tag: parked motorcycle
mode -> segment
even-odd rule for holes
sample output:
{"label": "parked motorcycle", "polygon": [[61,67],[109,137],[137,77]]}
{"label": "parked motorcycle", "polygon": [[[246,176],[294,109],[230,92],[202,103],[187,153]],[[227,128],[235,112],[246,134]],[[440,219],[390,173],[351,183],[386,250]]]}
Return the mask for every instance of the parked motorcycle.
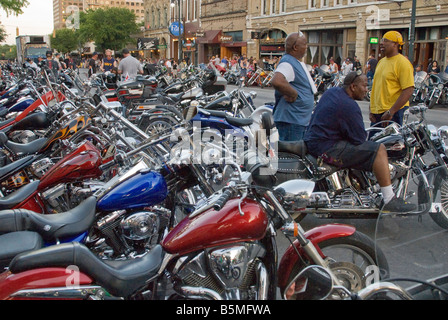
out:
{"label": "parked motorcycle", "polygon": [[429,84],[425,102],[429,109],[431,109],[437,104],[448,104],[448,73],[442,72],[438,74],[431,74],[429,77]]}
{"label": "parked motorcycle", "polygon": [[[306,145],[302,142],[285,142],[279,141],[278,146],[278,158],[273,160],[279,165],[276,174],[271,177],[274,184],[278,184],[291,179],[302,178],[310,179],[316,182],[316,188],[311,197],[311,203],[309,207],[298,215],[303,218],[307,214],[314,214],[322,218],[376,218],[379,212],[382,199],[379,186],[373,173],[349,169],[342,169],[329,165],[307,153]],[[444,139],[448,137],[446,125],[437,130],[434,126],[425,122],[424,114],[428,109],[423,105],[409,107],[409,112],[417,117],[419,121],[414,121],[400,127],[395,122],[378,133],[371,140],[385,144],[388,153],[392,184],[396,195],[406,200],[416,194],[408,189],[409,182],[413,175],[418,175],[422,180],[417,191],[419,207],[417,214],[425,214],[430,211],[432,200],[436,194],[440,192],[444,198],[448,169],[447,165],[448,161]],[[448,216],[445,203],[438,214],[430,214],[435,222],[444,229],[448,228]],[[443,169],[440,174],[434,176],[431,169],[438,167]]]}
{"label": "parked motorcycle", "polygon": [[[15,257],[9,266],[8,271],[0,275],[0,299],[32,299],[62,297],[69,299],[97,299],[112,298],[165,300],[170,299],[219,300],[239,299],[248,300],[276,299],[277,282],[282,294],[290,282],[308,264],[316,264],[325,268],[335,275],[336,282],[348,286],[348,290],[356,291],[362,288],[362,284],[356,287],[344,281],[345,275],[357,278],[364,276],[357,271],[369,265],[375,265],[388,273],[387,261],[382,260],[382,251],[373,249],[371,240],[351,227],[342,225],[325,225],[305,232],[286,212],[285,207],[303,208],[314,186],[313,182],[300,180],[290,181],[272,190],[249,185],[250,173],[241,179],[219,193],[209,198],[206,206],[202,206],[179,223],[165,236],[160,244],[155,246],[146,255],[133,259],[109,262],[100,259],[82,244],[77,243],[63,244],[21,254]],[[277,268],[275,233],[276,228],[296,239]],[[338,253],[341,249],[356,252],[357,260],[340,261]],[[67,287],[68,268],[75,268],[78,287]],[[40,280],[37,284],[32,280],[38,272]]]}

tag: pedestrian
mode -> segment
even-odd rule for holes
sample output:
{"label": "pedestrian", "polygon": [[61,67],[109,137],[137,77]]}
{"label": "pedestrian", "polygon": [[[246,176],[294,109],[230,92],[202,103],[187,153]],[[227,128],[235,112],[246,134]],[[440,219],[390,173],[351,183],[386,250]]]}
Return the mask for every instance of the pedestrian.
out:
{"label": "pedestrian", "polygon": [[99,53],[95,52],[92,54],[92,58],[89,60],[88,67],[88,77],[90,78],[92,75],[97,73],[97,66],[98,54]]}
{"label": "pedestrian", "polygon": [[241,81],[244,85],[247,76],[249,65],[249,64],[248,60],[246,56],[243,56],[243,57],[240,63],[240,73]]}
{"label": "pedestrian", "polygon": [[[398,31],[390,31],[385,33],[380,43],[380,50],[384,57],[378,62],[375,73],[373,83],[371,94],[369,119],[372,127],[382,121],[394,121],[402,126],[404,111],[409,107],[409,100],[413,93],[414,89],[414,82],[413,67],[409,60],[398,52],[404,43],[402,36]],[[387,122],[382,124],[387,126]]]}
{"label": "pedestrian", "polygon": [[358,57],[356,56],[354,56],[353,69],[355,71],[361,70],[362,72],[362,66],[360,62]]}
{"label": "pedestrian", "polygon": [[341,68],[341,72],[343,76],[345,76],[352,71],[353,71],[353,65],[349,57],[342,63]]}
{"label": "pedestrian", "polygon": [[134,80],[137,76],[139,74],[143,74],[144,72],[142,67],[139,61],[131,55],[129,50],[126,48],[122,50],[123,59],[120,62],[118,66],[118,71],[121,76],[122,76],[122,80]]}
{"label": "pedestrian", "polygon": [[367,133],[365,129],[361,110],[356,100],[363,100],[367,91],[367,76],[359,73],[359,71],[352,71],[344,78],[343,87],[330,88],[322,96],[314,111],[309,127],[304,139],[305,143],[310,154],[324,162],[342,169],[346,168],[365,171],[374,173],[380,186],[383,199],[382,212],[387,213],[405,213],[415,210],[416,206],[396,197],[392,187],[387,152],[383,144],[372,141],[366,141]]}
{"label": "pedestrian", "polygon": [[281,59],[276,69],[271,83],[275,90],[275,105],[273,113],[274,120],[279,134],[279,139],[283,141],[297,141],[302,140],[310,120],[314,104],[314,95],[317,90],[305,64],[300,61],[305,55],[307,50],[307,40],[305,35],[299,32],[289,34],[285,41],[286,54]]}
{"label": "pedestrian", "polygon": [[174,79],[175,78],[179,77],[178,76],[178,66],[177,62],[173,59],[171,59],[172,71]]}
{"label": "pedestrian", "polygon": [[339,72],[339,68],[337,64],[335,63],[334,58],[331,57],[329,61],[330,74],[332,75],[332,80]]}
{"label": "pedestrian", "polygon": [[369,83],[373,80],[376,69],[378,62],[378,61],[373,54],[371,54],[366,64],[366,72],[365,72],[369,81]]}
{"label": "pedestrian", "polygon": [[436,74],[440,73],[440,68],[437,61],[435,60],[433,60],[431,65],[428,69],[428,74]]}
{"label": "pedestrian", "polygon": [[101,70],[104,72],[111,72],[114,67],[117,67],[117,62],[112,56],[112,50],[108,49],[105,52],[105,56],[102,60],[101,66]]}
{"label": "pedestrian", "polygon": [[50,76],[52,76],[54,77],[53,81],[54,80],[58,79],[59,70],[59,66],[58,62],[54,60],[52,51],[51,50],[47,50],[49,51],[46,51],[46,59],[42,62],[49,68],[50,72]]}

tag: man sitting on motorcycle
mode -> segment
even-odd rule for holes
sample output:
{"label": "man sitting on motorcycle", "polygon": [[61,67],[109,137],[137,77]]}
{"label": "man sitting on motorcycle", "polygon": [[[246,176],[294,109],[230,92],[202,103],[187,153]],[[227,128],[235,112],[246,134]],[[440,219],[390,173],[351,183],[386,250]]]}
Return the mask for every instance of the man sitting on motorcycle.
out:
{"label": "man sitting on motorcycle", "polygon": [[355,100],[363,100],[366,93],[368,80],[366,76],[357,72],[350,72],[344,79],[343,87],[331,88],[324,93],[314,111],[308,130],[305,135],[304,140],[310,154],[331,165],[343,168],[350,168],[374,173],[380,186],[384,201],[383,212],[392,212],[401,213],[410,212],[416,209],[415,205],[407,203],[402,199],[395,196],[391,183],[387,152],[385,146],[379,142],[368,141],[361,110]]}

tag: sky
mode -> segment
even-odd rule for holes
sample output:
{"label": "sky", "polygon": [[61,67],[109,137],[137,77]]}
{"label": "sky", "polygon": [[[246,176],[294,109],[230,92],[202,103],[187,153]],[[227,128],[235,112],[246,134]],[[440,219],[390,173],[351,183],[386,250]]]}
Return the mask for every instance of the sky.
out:
{"label": "sky", "polygon": [[0,23],[4,28],[9,37],[1,44],[8,44],[10,45],[15,44],[16,32],[16,27],[19,27],[19,31],[20,35],[47,35],[53,33],[53,0],[28,0],[29,4],[28,6],[22,9],[23,14],[18,16],[12,15],[8,17],[4,11],[0,9]]}

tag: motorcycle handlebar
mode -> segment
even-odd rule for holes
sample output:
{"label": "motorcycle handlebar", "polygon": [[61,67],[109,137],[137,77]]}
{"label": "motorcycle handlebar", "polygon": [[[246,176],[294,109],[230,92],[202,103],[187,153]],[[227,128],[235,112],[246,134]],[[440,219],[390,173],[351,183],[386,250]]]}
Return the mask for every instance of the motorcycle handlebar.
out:
{"label": "motorcycle handlebar", "polygon": [[233,195],[233,191],[230,189],[227,190],[222,193],[222,194],[214,204],[213,207],[215,211],[220,211],[223,207],[229,200]]}

